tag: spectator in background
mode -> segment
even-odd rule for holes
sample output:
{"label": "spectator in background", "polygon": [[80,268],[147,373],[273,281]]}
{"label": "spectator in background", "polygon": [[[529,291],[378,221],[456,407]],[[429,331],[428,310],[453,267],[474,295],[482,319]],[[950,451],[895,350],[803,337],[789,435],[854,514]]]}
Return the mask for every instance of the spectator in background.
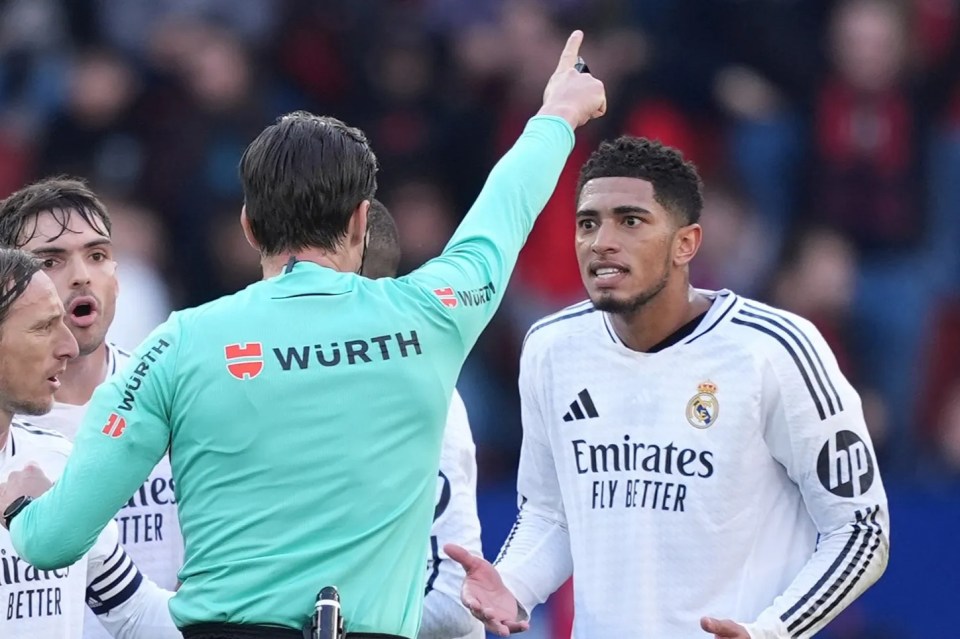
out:
{"label": "spectator in background", "polygon": [[830,72],[817,90],[813,119],[814,129],[807,208],[810,218],[837,228],[859,251],[858,280],[852,318],[858,328],[853,338],[861,355],[862,383],[875,389],[888,407],[895,464],[908,464],[913,439],[908,418],[914,414],[915,377],[901,373],[918,365],[920,337],[928,317],[931,291],[915,276],[924,269],[923,239],[929,228],[922,172],[927,138],[915,87],[909,82],[908,19],[899,4],[886,0],[845,0],[837,5],[830,24]]}
{"label": "spectator in background", "polygon": [[70,66],[65,101],[46,128],[38,165],[39,172],[46,175],[68,174],[82,175],[116,192],[131,193],[139,187],[145,168],[147,122],[140,115],[139,102],[143,95],[140,78],[128,60],[115,51],[99,48],[85,50],[77,55]]}

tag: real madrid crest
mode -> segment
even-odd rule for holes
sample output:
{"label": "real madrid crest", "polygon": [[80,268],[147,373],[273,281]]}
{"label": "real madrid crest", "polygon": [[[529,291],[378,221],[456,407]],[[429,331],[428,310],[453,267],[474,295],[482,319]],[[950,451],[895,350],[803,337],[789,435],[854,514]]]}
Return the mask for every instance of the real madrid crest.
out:
{"label": "real madrid crest", "polygon": [[718,388],[716,384],[708,381],[698,385],[698,392],[689,401],[686,408],[686,418],[691,425],[699,429],[705,429],[715,424],[719,415],[719,404],[716,395]]}

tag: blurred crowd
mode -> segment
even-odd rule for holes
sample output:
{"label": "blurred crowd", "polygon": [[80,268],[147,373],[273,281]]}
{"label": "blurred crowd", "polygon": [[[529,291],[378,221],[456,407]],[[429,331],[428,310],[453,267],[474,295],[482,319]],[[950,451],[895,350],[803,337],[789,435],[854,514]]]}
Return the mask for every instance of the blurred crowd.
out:
{"label": "blurred crowd", "polygon": [[258,256],[245,244],[237,222],[242,200],[236,165],[247,142],[279,115],[299,108],[336,116],[366,131],[381,161],[378,196],[398,218],[406,272],[439,253],[483,184],[486,174],[538,107],[544,83],[571,27],[587,32],[583,55],[607,88],[610,113],[584,129],[556,192],[523,253],[504,305],[469,360],[459,383],[477,439],[481,483],[502,480],[515,472],[521,430],[515,384],[520,342],[534,319],[584,298],[573,250],[573,194],[578,168],[600,140],[624,133],[654,137],[683,150],[705,176],[704,245],[693,270],[695,286],[731,289],[807,316],[823,331],[862,398],[885,474],[960,480],[960,7],[956,0],[8,0],[0,5],[0,196],[40,176],[63,173],[85,177],[104,197],[114,219],[122,294],[112,338],[131,347],[174,308],[201,303],[259,279]]}

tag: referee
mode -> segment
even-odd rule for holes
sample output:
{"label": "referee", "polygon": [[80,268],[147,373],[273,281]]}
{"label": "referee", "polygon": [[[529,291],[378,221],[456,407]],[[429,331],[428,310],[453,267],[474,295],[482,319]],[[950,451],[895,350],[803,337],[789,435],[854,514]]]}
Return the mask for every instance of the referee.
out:
{"label": "referee", "polygon": [[[573,129],[606,111],[602,83],[573,69],[583,33],[573,32],[544,93],[543,106],[496,168],[443,254],[407,277],[372,281],[361,277],[369,202],[375,191],[376,160],[362,133],[330,118],[295,112],[264,130],[247,149],[239,165],[246,200],[240,222],[249,242],[261,252],[264,280],[206,305],[175,313],[139,347],[127,367],[96,390],[61,480],[12,519],[11,534],[18,552],[39,570],[58,568],[77,561],[169,448],[185,546],[180,588],[169,608],[186,639],[301,637],[320,587],[339,587],[348,637],[415,637],[420,623],[426,538],[429,534],[440,448],[448,401],[465,357],[498,306],[518,254],[538,214],[550,196],[574,142]],[[5,494],[18,497],[19,476],[11,476]]]}

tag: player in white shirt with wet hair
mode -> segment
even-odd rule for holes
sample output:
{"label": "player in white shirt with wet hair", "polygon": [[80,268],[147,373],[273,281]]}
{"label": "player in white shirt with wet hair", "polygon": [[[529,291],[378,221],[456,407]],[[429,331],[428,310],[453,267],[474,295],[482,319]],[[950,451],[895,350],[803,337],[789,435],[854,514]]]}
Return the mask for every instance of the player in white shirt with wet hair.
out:
{"label": "player in white shirt with wet hair", "polygon": [[[64,311],[55,287],[36,259],[21,251],[0,248],[0,500],[5,504],[0,520],[0,636],[4,639],[35,639],[39,638],[80,639],[84,626],[84,609],[89,606],[112,636],[124,639],[174,639],[180,636],[169,615],[168,602],[173,593],[162,590],[143,577],[118,542],[118,527],[113,523],[101,532],[90,551],[73,564],[59,569],[28,564],[15,551],[7,527],[32,498],[42,494],[61,473],[71,450],[69,442],[57,433],[13,421],[14,413],[39,416],[49,411],[68,360],[78,355],[77,342],[64,323]],[[6,490],[8,479],[28,488],[11,502]]]}

